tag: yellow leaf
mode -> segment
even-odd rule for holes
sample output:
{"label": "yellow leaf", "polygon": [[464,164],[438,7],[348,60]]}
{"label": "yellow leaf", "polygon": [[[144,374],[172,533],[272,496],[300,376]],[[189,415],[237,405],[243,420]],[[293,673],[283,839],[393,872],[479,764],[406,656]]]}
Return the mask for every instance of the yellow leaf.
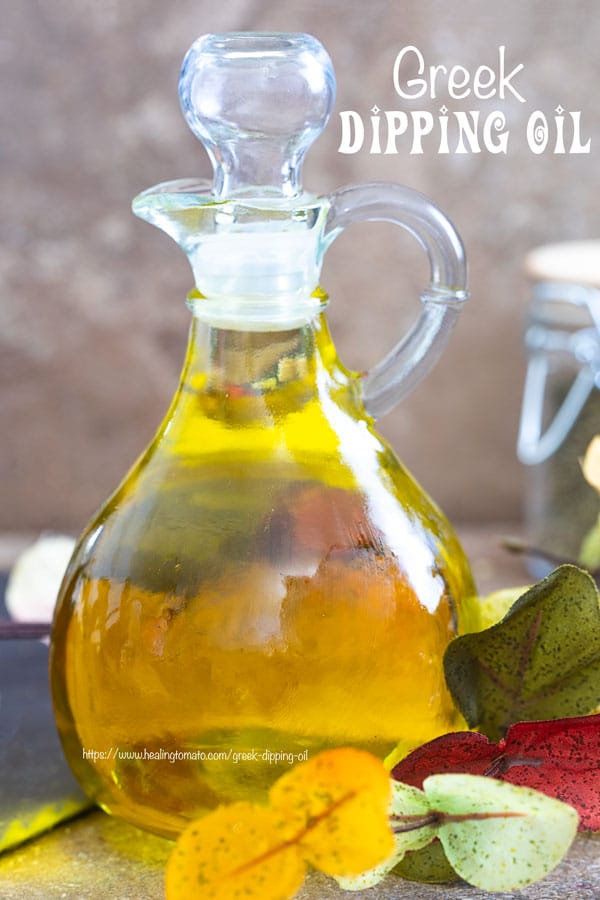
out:
{"label": "yellow leaf", "polygon": [[596,435],[592,440],[588,446],[582,466],[584,476],[588,483],[598,491],[600,491],[600,435]]}
{"label": "yellow leaf", "polygon": [[391,796],[390,778],[381,761],[369,753],[349,748],[343,748],[323,752],[286,773],[272,786],[269,797],[272,809],[280,814],[288,839],[298,842],[307,861],[329,875],[351,875],[358,874],[382,862],[393,853],[395,845],[388,818],[388,808]]}
{"label": "yellow leaf", "polygon": [[480,599],[479,610],[479,621],[477,630],[482,631],[501,621],[509,610],[519,598],[529,590],[528,586],[505,588],[493,592]]}
{"label": "yellow leaf", "polygon": [[282,834],[280,816],[271,810],[250,803],[240,802],[216,810],[205,817],[190,824],[180,836],[168,863],[166,873],[166,900],[279,900],[291,899],[302,884],[305,874],[305,865],[299,845],[286,840]]}

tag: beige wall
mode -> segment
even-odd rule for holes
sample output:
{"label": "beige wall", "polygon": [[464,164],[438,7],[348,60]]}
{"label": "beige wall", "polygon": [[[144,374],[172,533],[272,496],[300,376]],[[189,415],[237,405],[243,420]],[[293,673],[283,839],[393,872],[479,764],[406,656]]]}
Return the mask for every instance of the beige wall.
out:
{"label": "beige wall", "polygon": [[[431,196],[452,218],[464,237],[470,259],[472,300],[441,363],[424,385],[380,424],[405,462],[455,520],[519,516],[522,475],[514,451],[524,366],[520,338],[527,291],[519,269],[526,249],[543,242],[600,235],[600,121],[600,18],[597,0],[526,0],[443,2],[432,0],[334,2],[165,0],[4,0],[0,44],[2,128],[0,138],[1,215],[0,270],[0,529],[79,528],[149,440],[174,389],[184,349],[189,315],[182,301],[191,283],[186,261],[174,243],[130,215],[129,201],[138,191],[168,178],[208,173],[206,157],[181,118],[175,88],[183,52],[198,34],[218,30],[304,30],[319,36],[333,57],[338,80],[337,112],[306,166],[305,185],[324,192],[346,183],[386,179],[407,183]],[[395,56],[407,43],[419,46],[428,63],[496,64],[499,44],[506,44],[509,65],[526,64],[515,83],[527,101],[453,101],[443,90],[435,100],[405,102],[405,109],[499,109],[505,110],[512,135],[508,154],[409,155],[405,144],[399,155],[339,154],[339,110],[401,109],[390,77]],[[368,366],[390,348],[392,337],[419,307],[415,298],[425,272],[409,241],[390,226],[365,226],[351,230],[330,251],[322,280],[331,295],[331,323],[343,360],[355,368]],[[525,119],[536,107],[552,114],[557,105],[581,111],[585,137],[592,137],[591,155],[532,155],[524,141]]]}

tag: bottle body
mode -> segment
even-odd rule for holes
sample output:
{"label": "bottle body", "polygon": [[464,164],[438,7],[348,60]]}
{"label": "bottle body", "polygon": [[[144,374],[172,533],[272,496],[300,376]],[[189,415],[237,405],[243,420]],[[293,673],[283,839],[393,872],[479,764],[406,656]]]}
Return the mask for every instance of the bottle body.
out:
{"label": "bottle body", "polygon": [[322,316],[305,326],[273,334],[217,329],[195,321],[179,391],[153,443],[83,535],[66,576],[56,612],[51,657],[52,688],[59,730],[69,762],[85,788],[103,807],[143,827],[173,836],[191,819],[223,802],[264,799],[269,785],[291,765],[327,747],[351,744],[385,756],[399,740],[414,746],[456,726],[457,716],[443,680],[442,655],[456,631],[469,629],[474,592],[466,560],[450,526],[375,431],[361,404],[357,379],[340,366]]}

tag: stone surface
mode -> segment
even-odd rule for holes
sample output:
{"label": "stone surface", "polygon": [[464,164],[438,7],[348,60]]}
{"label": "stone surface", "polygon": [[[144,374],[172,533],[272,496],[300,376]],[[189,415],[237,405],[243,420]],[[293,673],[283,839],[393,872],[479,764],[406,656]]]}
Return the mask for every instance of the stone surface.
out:
{"label": "stone surface", "polygon": [[[96,810],[12,851],[0,855],[0,900],[98,900],[160,900],[163,896],[163,872],[172,844],[144,833]],[[557,869],[540,882],[514,893],[486,893],[460,882],[448,885],[419,885],[390,876],[378,888],[351,894],[342,892],[332,880],[312,872],[296,900],[326,900],[351,896],[368,900],[474,900],[492,900],[509,897],[519,900],[598,900],[600,896],[600,834],[578,836],[570,852]],[[528,581],[521,562],[501,549],[501,538],[515,532],[512,525],[495,524],[461,530],[461,539],[469,556],[482,593]],[[0,535],[0,557],[10,561],[18,540]]]}
{"label": "stone surface", "polygon": [[[172,844],[144,833],[101,812],[95,812],[70,823],[0,858],[0,899],[5,900],[88,900],[160,900],[164,897],[163,872]],[[297,900],[324,900],[353,897],[369,900],[469,900],[492,900],[509,897],[519,900],[597,900],[600,896],[600,835],[580,835],[564,861],[542,881],[511,894],[485,892],[460,882],[442,885],[415,884],[390,875],[379,887],[350,894],[341,890],[333,880],[312,872],[296,896]]]}
{"label": "stone surface", "polygon": [[[220,4],[197,0],[166,4],[158,0],[55,0],[50,4],[24,0],[3,3],[0,48],[0,104],[3,111],[0,187],[4,211],[0,221],[0,479],[3,486],[0,528],[78,530],[148,442],[173,393],[182,359],[189,316],[182,301],[192,282],[183,254],[166,238],[129,213],[130,198],[146,187],[171,177],[208,174],[207,158],[187,128],[177,106],[176,83],[181,58],[194,37],[206,31],[252,29],[304,30],[318,35],[331,53],[338,77],[337,113],[307,162],[305,184],[325,192],[343,184],[385,179],[404,182],[430,195],[455,221],[467,245],[471,266],[472,300],[442,362],[423,386],[381,424],[407,464],[453,518],[515,517],[519,512],[521,474],[514,451],[524,368],[520,334],[528,291],[520,270],[524,253],[539,243],[599,235],[600,211],[597,192],[600,114],[595,95],[600,78],[600,20],[594,0],[466,1],[459,6],[436,0],[306,3],[235,0]],[[418,309],[416,297],[426,278],[425,266],[408,237],[383,224],[353,227],[329,252],[322,281],[332,296],[331,323],[343,359],[358,370],[379,359]],[[339,154],[340,110],[354,109],[366,116],[375,103],[382,109],[469,110],[504,110],[511,134],[508,154],[438,154],[434,142],[424,142],[425,153],[410,155],[405,138],[397,155]],[[427,64],[498,65],[498,45],[506,45],[507,67],[525,64],[514,82],[526,100],[453,100],[441,83],[434,99],[400,101],[392,85],[395,54],[408,43],[420,47]],[[552,116],[557,106],[582,111],[582,137],[593,139],[590,155],[531,154],[523,138],[527,116],[537,108]]]}

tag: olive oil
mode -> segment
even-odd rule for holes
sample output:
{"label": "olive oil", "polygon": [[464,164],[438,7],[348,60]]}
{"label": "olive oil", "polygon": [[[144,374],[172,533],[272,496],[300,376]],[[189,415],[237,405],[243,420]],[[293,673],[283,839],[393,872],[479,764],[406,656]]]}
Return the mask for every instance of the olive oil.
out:
{"label": "olive oil", "polygon": [[106,809],[163,834],[175,835],[189,819],[221,803],[242,799],[264,799],[269,786],[287,766],[329,746],[353,745],[384,755],[400,740],[416,745],[452,728],[458,720],[443,679],[442,655],[459,626],[468,626],[473,590],[466,561],[446,521],[375,433],[360,403],[355,378],[339,364],[323,318],[298,329],[274,334],[213,329],[195,320],[178,396],[153,443],[84,534],[64,582],[55,621],[52,654],[52,680],[59,727],[69,761],[90,794]]}

